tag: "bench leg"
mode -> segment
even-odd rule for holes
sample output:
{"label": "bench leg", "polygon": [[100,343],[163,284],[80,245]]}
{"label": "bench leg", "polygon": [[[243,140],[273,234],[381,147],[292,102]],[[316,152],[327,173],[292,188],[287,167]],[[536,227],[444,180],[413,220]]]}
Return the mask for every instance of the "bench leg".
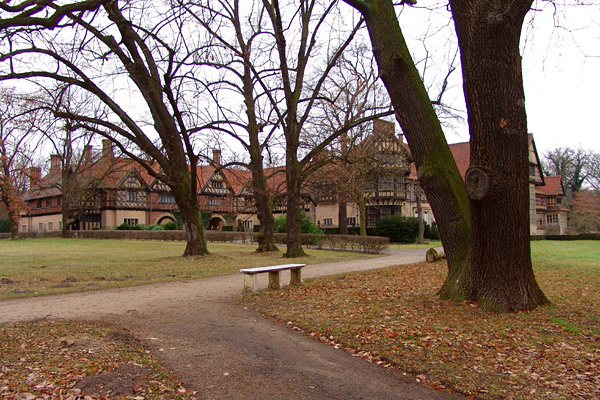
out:
{"label": "bench leg", "polygon": [[269,286],[268,284],[269,289],[273,289],[275,290],[280,289],[280,271],[270,271],[269,273],[268,271],[269,279]]}
{"label": "bench leg", "polygon": [[300,285],[302,284],[301,273],[301,268],[296,268],[298,269],[292,269],[290,272],[290,285]]}
{"label": "bench leg", "polygon": [[246,292],[250,291],[255,292],[257,291],[256,276],[256,274],[244,274],[244,291]]}

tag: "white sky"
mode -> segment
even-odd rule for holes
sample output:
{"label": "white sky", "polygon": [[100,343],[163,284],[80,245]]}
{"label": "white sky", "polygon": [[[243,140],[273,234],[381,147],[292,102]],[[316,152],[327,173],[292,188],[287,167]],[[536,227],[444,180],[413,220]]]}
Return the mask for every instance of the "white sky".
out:
{"label": "white sky", "polygon": [[[585,6],[576,5],[574,0],[555,0],[569,4],[555,11],[550,1],[538,0],[534,5],[541,10],[529,14],[534,19],[526,24],[523,33],[523,69],[529,132],[533,132],[540,157],[544,152],[559,146],[566,147],[577,147],[600,152],[600,130],[598,120],[600,110],[600,0],[583,0],[589,4]],[[427,44],[428,49],[438,60],[437,68],[442,77],[449,58],[453,53],[453,45],[447,41],[453,34],[453,26],[449,21],[449,14],[445,8],[446,2],[442,0],[422,0],[419,4],[442,6],[428,16],[427,11],[406,7],[399,18],[413,54],[423,53],[423,45],[414,39],[421,37],[425,28],[433,35],[434,45]],[[452,87],[444,101],[457,108],[464,108],[460,75],[456,74]],[[449,143],[469,140],[467,125],[457,124],[454,129],[445,129]],[[426,78],[433,82],[436,68],[434,63]],[[339,6],[351,12],[348,5]],[[433,88],[430,95],[435,96],[436,92]]]}
{"label": "white sky", "polygon": [[549,7],[535,15],[534,28],[531,32],[524,32],[526,39],[523,64],[529,132],[533,133],[539,153],[558,147],[580,147],[600,153],[600,132],[598,118],[600,111],[600,15],[600,2],[596,1],[594,6],[569,6],[563,16],[557,13],[558,20],[554,21],[554,15]]}
{"label": "white sky", "polygon": [[[573,0],[567,0],[568,6],[561,6],[555,10],[551,2],[541,0],[533,5],[540,10],[531,12],[522,34],[522,47],[524,82],[529,133],[533,133],[540,158],[545,151],[560,147],[580,147],[600,153],[600,131],[598,119],[600,115],[600,0],[588,0],[586,6],[577,5]],[[446,129],[447,140],[451,143],[469,141],[467,123],[456,126],[454,130]],[[464,108],[463,92],[458,80],[450,93],[443,100],[458,108]],[[407,35],[406,20],[401,17],[400,22]],[[420,20],[422,27],[422,16],[413,20]],[[414,53],[414,42],[410,46]],[[440,10],[441,18],[445,10]],[[440,41],[445,36],[440,35]],[[442,21],[440,25],[447,23]]]}

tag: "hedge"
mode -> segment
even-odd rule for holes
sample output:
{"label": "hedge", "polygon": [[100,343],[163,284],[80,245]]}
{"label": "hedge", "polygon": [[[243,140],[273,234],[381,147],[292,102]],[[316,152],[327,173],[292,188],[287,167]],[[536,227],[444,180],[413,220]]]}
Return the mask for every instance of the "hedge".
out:
{"label": "hedge", "polygon": [[[349,235],[329,235],[301,234],[301,245],[320,249],[347,250],[369,253],[378,253],[387,248],[390,241],[386,238],[372,236],[364,237]],[[152,240],[186,241],[185,230],[161,230],[157,231],[145,230],[95,230],[91,231],[69,231],[69,238],[94,239]],[[257,243],[258,233],[248,232],[234,232],[206,230],[206,237],[208,242],[240,243]],[[62,237],[60,232],[39,233],[32,233],[19,234],[21,238],[42,237]],[[274,235],[276,243],[285,245],[287,235],[279,233]],[[0,238],[10,238],[10,234],[0,234]]]}

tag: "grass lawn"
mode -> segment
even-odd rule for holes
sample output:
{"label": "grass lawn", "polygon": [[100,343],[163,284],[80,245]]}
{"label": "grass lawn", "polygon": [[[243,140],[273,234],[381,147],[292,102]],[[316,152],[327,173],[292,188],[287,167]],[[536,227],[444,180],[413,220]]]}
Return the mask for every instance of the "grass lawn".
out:
{"label": "grass lawn", "polygon": [[[0,240],[0,299],[6,298],[78,291],[145,284],[160,281],[192,279],[238,273],[240,268],[287,263],[280,252],[272,254],[256,254],[254,245],[209,243],[210,255],[202,257],[181,257],[186,245],[182,242],[73,239],[50,238],[46,239],[29,239],[16,241]],[[341,261],[358,258],[377,257],[375,255],[307,249],[309,256],[293,260],[295,262],[311,264],[325,262]]]}
{"label": "grass lawn", "polygon": [[600,241],[532,242],[532,257],[538,282],[553,304],[531,312],[503,315],[484,313],[469,302],[456,303],[440,301],[434,293],[441,287],[446,275],[446,263],[420,264],[311,280],[304,286],[250,295],[246,300],[267,315],[303,331],[319,340],[347,350],[352,354],[391,368],[396,368],[439,390],[454,390],[484,399],[577,399],[600,398]]}

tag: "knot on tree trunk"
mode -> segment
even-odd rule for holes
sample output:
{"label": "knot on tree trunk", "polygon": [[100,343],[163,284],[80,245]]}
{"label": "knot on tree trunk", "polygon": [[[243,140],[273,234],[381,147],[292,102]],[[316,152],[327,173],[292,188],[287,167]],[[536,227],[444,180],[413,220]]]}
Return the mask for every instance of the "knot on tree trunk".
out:
{"label": "knot on tree trunk", "polygon": [[482,170],[476,167],[469,167],[466,173],[465,178],[465,182],[468,196],[472,199],[479,201],[483,199],[488,193],[490,184],[488,175]]}

